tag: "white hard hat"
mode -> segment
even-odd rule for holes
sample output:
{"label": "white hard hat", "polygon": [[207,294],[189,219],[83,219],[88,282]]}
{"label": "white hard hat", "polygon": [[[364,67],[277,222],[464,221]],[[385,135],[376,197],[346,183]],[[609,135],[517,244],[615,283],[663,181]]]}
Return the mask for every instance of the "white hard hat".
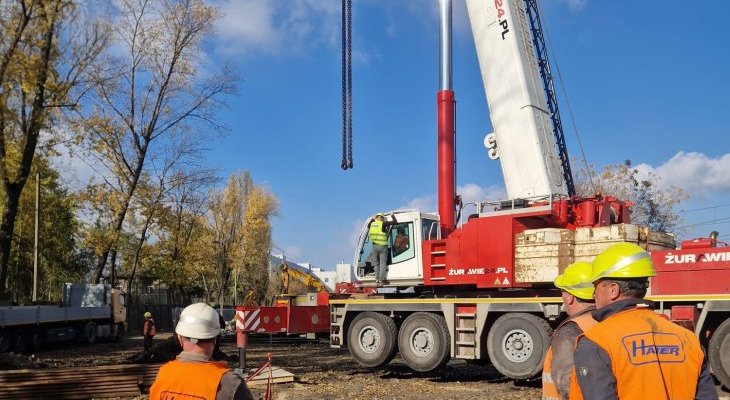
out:
{"label": "white hard hat", "polygon": [[219,314],[211,307],[204,303],[196,303],[186,307],[181,313],[175,331],[178,335],[193,339],[210,339],[219,335],[220,331]]}

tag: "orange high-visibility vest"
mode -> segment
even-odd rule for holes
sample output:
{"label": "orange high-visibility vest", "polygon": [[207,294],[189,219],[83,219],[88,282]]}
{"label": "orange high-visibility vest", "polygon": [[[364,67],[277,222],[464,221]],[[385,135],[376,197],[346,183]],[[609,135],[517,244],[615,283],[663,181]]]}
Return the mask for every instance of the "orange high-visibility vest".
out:
{"label": "orange high-visibility vest", "polygon": [[[694,399],[704,358],[700,344],[694,333],[673,323],[658,315],[653,310],[642,308],[633,308],[610,316],[582,335],[594,342],[607,353],[611,360],[611,369],[615,378],[618,398],[625,399],[657,400],[680,399]],[[574,367],[571,381],[570,400],[583,400]]]}
{"label": "orange high-visibility vest", "polygon": [[224,374],[230,370],[225,363],[213,362],[187,362],[176,360],[166,363],[161,367],[153,384],[150,389],[149,400],[215,400],[220,382]]}
{"label": "orange high-visibility vest", "polygon": [[[551,375],[552,369],[552,347],[550,347],[547,352],[544,364],[542,376],[542,387],[543,389],[542,400],[561,400],[557,387]],[[569,318],[562,322],[555,331],[557,331],[564,325],[569,322],[575,322],[583,333],[598,323],[592,317],[591,312],[586,312],[573,318]]]}
{"label": "orange high-visibility vest", "polygon": [[151,328],[150,331],[149,336],[155,336],[156,331],[155,330],[155,324],[153,319],[151,318],[150,318],[145,321],[143,328],[143,336],[147,335],[148,325],[151,324]]}

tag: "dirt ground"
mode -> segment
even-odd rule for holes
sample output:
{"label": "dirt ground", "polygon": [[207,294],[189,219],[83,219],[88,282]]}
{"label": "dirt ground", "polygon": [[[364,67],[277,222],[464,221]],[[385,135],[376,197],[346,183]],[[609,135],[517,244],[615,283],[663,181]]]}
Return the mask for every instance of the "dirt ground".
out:
{"label": "dirt ground", "polygon": [[[459,360],[454,360],[438,373],[426,374],[411,372],[402,360],[396,358],[382,370],[372,371],[361,367],[353,361],[346,350],[331,349],[327,342],[304,342],[286,343],[253,340],[247,351],[247,367],[254,368],[265,361],[268,352],[272,353],[273,364],[295,374],[295,382],[273,385],[274,399],[283,400],[346,399],[361,400],[398,399],[409,400],[444,399],[540,399],[539,381],[518,383],[503,378],[490,366],[475,365]],[[0,355],[0,369],[33,368],[55,368],[67,366],[108,365],[128,363],[131,359],[159,362],[175,352],[164,339],[169,338],[169,333],[156,336],[157,352],[141,353],[142,337],[126,338],[119,342],[99,343],[92,347],[81,344],[69,344],[29,356],[23,356],[10,354]],[[221,349],[226,355],[231,368],[238,367],[238,352],[233,342],[224,342]],[[263,395],[263,389],[251,388],[258,399]],[[730,398],[730,394],[717,387],[721,398]],[[147,399],[146,395],[135,400]]]}

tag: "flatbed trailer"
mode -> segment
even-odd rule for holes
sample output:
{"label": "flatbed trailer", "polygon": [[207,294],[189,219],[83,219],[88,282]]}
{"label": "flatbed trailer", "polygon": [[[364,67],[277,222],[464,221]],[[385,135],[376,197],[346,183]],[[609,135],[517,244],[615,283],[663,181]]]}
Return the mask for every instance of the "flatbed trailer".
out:
{"label": "flatbed trailer", "polygon": [[100,338],[121,338],[127,330],[125,298],[120,290],[101,284],[67,283],[63,287],[61,305],[0,306],[0,353],[11,351],[22,353],[41,350],[46,344],[77,339],[82,339],[92,345]]}

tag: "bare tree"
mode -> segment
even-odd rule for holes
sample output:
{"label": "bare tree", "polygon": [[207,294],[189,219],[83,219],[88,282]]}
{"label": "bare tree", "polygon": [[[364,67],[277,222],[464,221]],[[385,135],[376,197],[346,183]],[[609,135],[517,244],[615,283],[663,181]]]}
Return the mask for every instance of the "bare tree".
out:
{"label": "bare tree", "polygon": [[15,0],[3,2],[0,8],[0,102],[0,191],[2,198],[2,215],[0,223],[0,298],[6,297],[5,285],[13,232],[21,193],[27,181],[42,131],[47,132],[52,139],[55,135],[54,122],[62,109],[74,107],[79,97],[85,93],[87,71],[107,44],[104,25],[90,20],[81,20],[73,0]]}
{"label": "bare tree", "polygon": [[[660,178],[654,174],[650,173],[646,177],[641,177],[638,169],[634,168],[631,160],[627,160],[622,164],[606,165],[600,173],[596,172],[595,167],[591,165],[578,170],[576,191],[581,196],[593,196],[595,190],[607,195],[613,195],[623,200],[628,200],[634,203],[631,216],[632,222],[641,225],[645,225],[656,231],[680,233],[675,231],[683,225],[683,217],[674,210],[686,197],[681,188],[673,186],[663,188],[660,184]],[[593,177],[594,181],[589,185],[589,176]]]}
{"label": "bare tree", "polygon": [[106,199],[111,204],[111,215],[105,219],[109,233],[99,253],[92,277],[93,282],[100,281],[108,260],[112,260],[108,269],[113,270],[117,249],[117,242],[124,228],[126,218],[144,171],[150,168],[150,161],[167,151],[167,145],[173,141],[210,132],[220,132],[223,128],[216,118],[216,112],[222,105],[222,97],[235,91],[236,75],[227,69],[204,79],[198,65],[203,60],[202,41],[211,34],[218,14],[201,0],[119,0],[117,18],[114,24],[116,41],[103,70],[99,68],[92,100],[84,111],[86,118],[82,131],[88,138],[87,143],[100,173],[105,177]]}

